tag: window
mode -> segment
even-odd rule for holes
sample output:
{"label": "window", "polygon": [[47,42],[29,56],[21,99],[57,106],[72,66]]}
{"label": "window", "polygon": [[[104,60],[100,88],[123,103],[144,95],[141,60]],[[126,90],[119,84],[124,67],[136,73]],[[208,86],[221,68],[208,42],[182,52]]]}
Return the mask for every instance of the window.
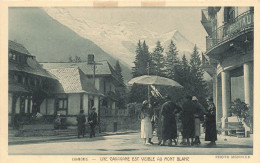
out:
{"label": "window", "polygon": [[66,98],[61,98],[57,99],[56,105],[57,103],[56,108],[56,114],[67,115],[68,113],[68,99]]}
{"label": "window", "polygon": [[25,113],[25,98],[26,97],[22,96],[20,98],[20,113],[23,113],[21,114]]}
{"label": "window", "polygon": [[67,103],[67,99],[59,99],[59,105],[58,109],[60,110],[67,109],[68,108]]}

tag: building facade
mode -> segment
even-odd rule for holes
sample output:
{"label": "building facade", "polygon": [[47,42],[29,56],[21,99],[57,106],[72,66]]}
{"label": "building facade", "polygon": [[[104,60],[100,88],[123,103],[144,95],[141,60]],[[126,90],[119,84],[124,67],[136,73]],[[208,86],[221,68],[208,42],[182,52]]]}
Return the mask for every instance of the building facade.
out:
{"label": "building facade", "polygon": [[[71,63],[65,62],[67,63],[60,63],[55,62],[41,63],[42,67],[53,73],[52,70],[60,69],[64,69],[75,66],[78,67],[88,82],[92,84],[92,87],[102,94],[98,101],[95,96],[91,95],[87,95],[87,103],[85,111],[87,115],[90,109],[94,106],[97,108],[98,117],[100,124],[100,131],[115,131],[119,129],[123,128],[125,122],[124,118],[128,117],[128,113],[127,109],[121,109],[116,106],[119,101],[116,96],[116,88],[125,86],[123,85],[125,84],[118,81],[115,71],[111,65],[106,61],[102,61],[95,65],[95,78],[94,75],[94,65],[88,62]],[[56,76],[55,74],[52,75]]]}
{"label": "building facade", "polygon": [[24,120],[28,122],[33,115],[40,111],[40,107],[45,98],[49,97],[48,91],[53,90],[52,86],[47,83],[53,83],[56,81],[55,77],[51,76],[47,71],[43,69],[39,63],[36,60],[35,56],[31,55],[28,51],[24,46],[20,44],[10,40],[9,42],[8,49],[9,60],[8,71],[9,84],[8,85],[8,102],[9,124],[16,125],[20,121]]}
{"label": "building facade", "polygon": [[70,67],[63,67],[59,68],[47,69],[48,72],[55,77],[58,81],[55,88],[52,91],[53,96],[44,100],[41,105],[40,110],[43,115],[55,115],[59,114],[63,117],[66,117],[66,121],[68,125],[77,125],[76,116],[79,114],[80,110],[84,110],[87,115],[90,109],[94,106],[99,109],[100,98],[104,95],[95,89],[94,85],[90,82],[88,80],[84,73],[76,66],[72,66]]}
{"label": "building facade", "polygon": [[253,104],[254,76],[254,36],[254,7],[209,7],[202,10],[202,18],[201,22],[208,34],[206,38],[206,54],[209,58],[210,64],[206,69],[213,78],[213,97],[217,110],[217,123],[221,125],[222,129],[226,128],[228,123],[233,121],[229,111],[232,100],[239,98],[247,104],[250,108],[250,113],[252,117],[254,108]]}

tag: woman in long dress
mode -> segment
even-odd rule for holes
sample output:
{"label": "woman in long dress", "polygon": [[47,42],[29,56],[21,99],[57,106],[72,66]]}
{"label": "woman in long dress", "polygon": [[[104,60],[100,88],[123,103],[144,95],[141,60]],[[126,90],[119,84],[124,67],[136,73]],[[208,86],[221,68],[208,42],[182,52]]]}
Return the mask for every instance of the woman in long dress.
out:
{"label": "woman in long dress", "polygon": [[160,145],[164,146],[166,141],[169,140],[169,146],[173,145],[172,144],[172,140],[174,140],[176,146],[177,144],[177,140],[176,142],[177,134],[177,130],[176,115],[179,111],[180,113],[180,107],[171,101],[170,102],[169,96],[167,100],[164,104],[163,104],[161,109],[160,118],[161,123],[160,130],[161,134],[160,135],[161,137],[159,143]]}
{"label": "woman in long dress", "polygon": [[148,101],[145,100],[143,103],[143,104],[140,115],[139,114],[139,119],[141,119],[141,138],[145,139],[144,140],[144,144],[146,145],[150,145],[152,144],[151,140],[153,135],[152,131],[152,127],[151,118],[153,114],[152,115],[152,111],[150,105],[149,106]]}
{"label": "woman in long dress", "polygon": [[214,99],[210,98],[208,100],[207,98],[208,106],[208,107],[206,111],[205,129],[205,141],[210,141],[209,146],[216,145],[215,141],[217,140],[216,122],[216,108],[213,102],[213,100]]}

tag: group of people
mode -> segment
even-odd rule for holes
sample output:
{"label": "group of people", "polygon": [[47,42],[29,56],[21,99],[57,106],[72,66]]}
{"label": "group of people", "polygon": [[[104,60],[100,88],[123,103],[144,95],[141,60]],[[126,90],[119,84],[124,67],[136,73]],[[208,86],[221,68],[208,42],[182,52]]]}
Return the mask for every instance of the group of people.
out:
{"label": "group of people", "polygon": [[[76,119],[77,121],[78,138],[80,138],[81,134],[84,138],[86,131],[86,117],[84,113],[84,110],[80,110],[80,113],[78,114]],[[95,128],[97,124],[97,117],[96,108],[94,107],[92,107],[91,112],[88,116],[88,123],[90,126],[90,138],[95,137]],[[57,116],[54,122],[54,128],[57,129],[62,129],[64,125],[63,123],[62,125],[62,120],[59,113]]]}
{"label": "group of people", "polygon": [[[80,110],[80,112],[78,116],[77,117],[78,134],[78,138],[80,138],[81,134],[84,138],[86,131],[86,127],[85,122],[86,124],[86,118],[84,112],[84,110]],[[90,126],[90,138],[95,137],[95,128],[97,124],[97,117],[96,108],[94,107],[92,107],[92,111],[91,112],[88,116],[88,123]]]}
{"label": "group of people", "polygon": [[163,104],[161,105],[159,113],[157,114],[152,105],[146,100],[143,102],[141,111],[139,115],[139,119],[141,119],[141,138],[144,138],[145,145],[152,145],[153,143],[151,140],[153,136],[153,132],[156,124],[157,128],[158,145],[165,146],[167,141],[169,146],[173,146],[172,145],[173,140],[176,146],[178,142],[179,132],[182,136],[182,140],[181,144],[186,145],[197,145],[201,144],[200,140],[201,130],[201,121],[203,121],[203,125],[205,130],[205,141],[210,141],[209,146],[216,145],[215,141],[217,140],[216,121],[216,109],[212,98],[207,98],[207,105],[206,109],[199,103],[196,96],[186,96],[184,104],[177,104],[170,100],[170,96],[166,96]]}

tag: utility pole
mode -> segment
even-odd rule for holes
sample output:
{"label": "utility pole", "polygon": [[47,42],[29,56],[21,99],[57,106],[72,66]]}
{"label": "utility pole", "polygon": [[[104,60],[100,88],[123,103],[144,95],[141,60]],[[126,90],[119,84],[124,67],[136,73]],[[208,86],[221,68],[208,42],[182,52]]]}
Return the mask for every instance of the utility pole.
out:
{"label": "utility pole", "polygon": [[[89,54],[88,57],[88,64],[93,64],[93,84],[94,88],[95,88],[97,89],[95,84],[96,72],[96,65],[102,65],[102,63],[99,63],[95,61],[94,54]],[[99,132],[101,132],[100,121],[100,98],[98,95],[98,106],[96,106],[98,109],[98,118],[99,128]],[[95,101],[95,98],[94,99]]]}

